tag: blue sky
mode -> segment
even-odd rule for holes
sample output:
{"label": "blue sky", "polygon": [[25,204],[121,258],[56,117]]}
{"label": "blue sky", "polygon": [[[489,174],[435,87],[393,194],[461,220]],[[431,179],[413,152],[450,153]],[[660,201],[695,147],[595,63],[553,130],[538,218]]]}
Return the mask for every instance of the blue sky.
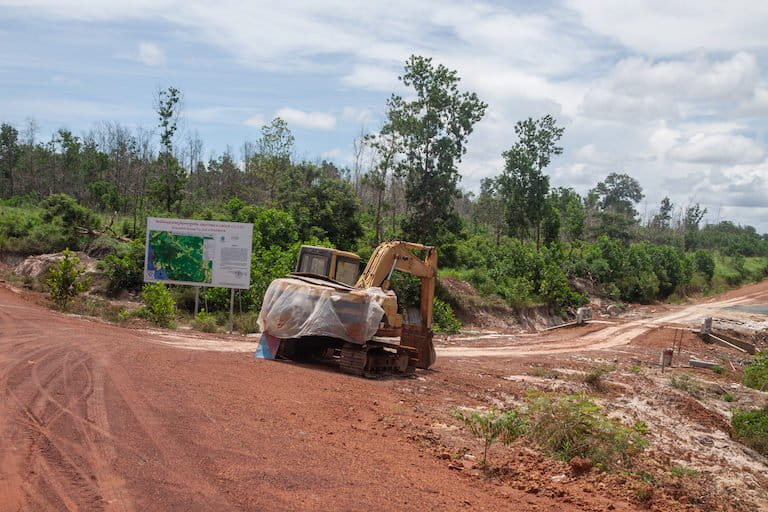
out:
{"label": "blue sky", "polygon": [[591,0],[553,2],[425,1],[349,2],[345,0],[266,2],[147,0],[125,2],[30,0],[0,0],[0,120],[22,128],[32,117],[44,139],[61,126],[82,134],[104,120],[151,129],[156,123],[152,105],[157,87],[176,86],[184,93],[184,130],[177,143],[194,131],[203,139],[207,156],[231,147],[236,156],[243,142],[257,139],[260,126],[280,114],[296,135],[296,158],[327,158],[349,166],[354,136],[381,127],[385,99],[394,91],[405,93],[396,81],[405,59],[412,53],[430,56],[459,72],[463,86],[478,93],[491,106],[469,141],[469,151],[460,167],[463,187],[474,191],[481,178],[499,173],[503,162],[500,154],[514,143],[514,124],[518,119],[552,113],[565,128],[564,153],[549,168],[553,185],[572,186],[582,193],[612,171],[625,172],[640,180],[647,197],[638,210],[650,216],[666,194],[680,207],[699,201],[709,209],[708,221],[726,218],[768,231],[768,156],[766,141],[768,41],[768,4],[750,1],[678,1],[614,2]]}

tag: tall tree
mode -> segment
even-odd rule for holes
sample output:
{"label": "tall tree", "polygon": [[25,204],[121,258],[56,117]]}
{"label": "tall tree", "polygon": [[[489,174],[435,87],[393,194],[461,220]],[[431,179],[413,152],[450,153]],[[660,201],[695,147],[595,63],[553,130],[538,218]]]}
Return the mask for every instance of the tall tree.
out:
{"label": "tall tree", "polygon": [[384,200],[388,182],[388,177],[395,168],[398,156],[402,150],[399,137],[395,133],[389,132],[366,136],[363,141],[374,150],[375,159],[369,172],[363,176],[363,183],[373,189],[374,195],[374,246],[379,245],[383,238],[383,220]]}
{"label": "tall tree", "polygon": [[171,211],[174,204],[181,197],[181,193],[184,182],[184,170],[173,154],[173,142],[175,133],[178,128],[178,123],[181,112],[181,94],[179,90],[173,87],[158,91],[156,106],[159,121],[161,149],[158,159],[158,166],[159,174],[152,183],[152,188],[156,196],[161,200],[167,211]]}
{"label": "tall tree", "polygon": [[626,174],[613,173],[608,175],[604,181],[598,183],[596,187],[589,192],[599,210],[600,224],[598,228],[598,233],[627,242],[632,238],[632,230],[638,225],[636,206],[644,197],[642,188],[637,180]]}
{"label": "tall tree", "polygon": [[557,127],[555,119],[549,114],[539,119],[529,118],[516,124],[515,131],[518,139],[510,149],[503,153],[505,167],[499,179],[500,189],[507,205],[507,220],[510,230],[522,239],[527,237],[532,232],[538,248],[540,245],[542,223],[547,213],[546,197],[549,191],[549,177],[542,172],[550,164],[552,156],[562,154],[562,147],[557,145],[565,129]]}
{"label": "tall tree", "polygon": [[287,172],[291,164],[291,156],[295,140],[293,135],[285,121],[279,117],[275,117],[268,125],[264,125],[261,130],[261,136],[256,145],[256,153],[252,158],[248,170],[253,174],[256,190],[253,194],[259,199],[268,204],[274,203],[281,175]]}
{"label": "tall tree", "polygon": [[409,101],[394,93],[387,102],[387,121],[381,131],[384,136],[394,134],[400,138],[403,148],[403,157],[398,163],[396,171],[405,178],[405,197],[408,209],[402,228],[406,237],[425,243],[437,243],[445,240],[460,228],[460,221],[454,209],[454,199],[459,195],[458,184],[459,176],[457,165],[466,151],[466,142],[475,125],[483,116],[487,107],[474,93],[459,90],[460,79],[457,72],[440,64],[434,65],[431,58],[411,56],[405,64],[405,73],[399,79],[406,86],[414,90],[415,98]]}
{"label": "tall tree", "polygon": [[669,229],[671,224],[672,214],[674,206],[669,198],[670,197],[664,197],[660,203],[659,212],[655,215],[651,221],[651,227],[662,230]]}
{"label": "tall tree", "polygon": [[475,207],[473,215],[473,220],[478,223],[488,226],[491,230],[494,236],[496,244],[498,247],[502,235],[507,227],[506,222],[505,205],[504,201],[499,192],[498,181],[492,178],[485,178],[481,180],[480,193],[475,203]]}
{"label": "tall tree", "polygon": [[18,142],[18,130],[9,124],[3,123],[0,127],[0,179],[2,180],[0,190],[0,197],[6,198],[14,195],[14,176],[21,154],[21,149]]}

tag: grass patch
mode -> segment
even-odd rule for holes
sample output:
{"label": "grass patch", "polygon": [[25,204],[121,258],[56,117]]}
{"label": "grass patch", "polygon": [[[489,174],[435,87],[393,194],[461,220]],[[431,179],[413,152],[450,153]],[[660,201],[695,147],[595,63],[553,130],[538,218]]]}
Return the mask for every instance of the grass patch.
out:
{"label": "grass patch", "polygon": [[195,318],[192,323],[194,328],[203,332],[210,333],[217,332],[218,328],[215,316],[214,316],[201,310]]}
{"label": "grass patch", "polygon": [[768,404],[761,409],[747,410],[742,410],[738,409],[733,412],[731,424],[733,429],[733,438],[768,457]]}
{"label": "grass patch", "polygon": [[674,476],[678,478],[693,478],[699,475],[699,471],[698,470],[681,465],[674,465],[669,468],[670,473]]}
{"label": "grass patch", "polygon": [[754,356],[751,362],[745,369],[742,384],[751,388],[763,391],[768,391],[768,351],[762,351]]}
{"label": "grass patch", "polygon": [[735,397],[733,394],[726,392],[726,393],[722,395],[722,399],[726,402],[733,402],[735,401]]}
{"label": "grass patch", "polygon": [[577,456],[590,460],[595,467],[604,470],[612,470],[618,467],[631,465],[635,457],[649,445],[644,434],[606,417],[595,402],[583,395],[561,395],[539,394],[529,398],[528,417],[528,435],[541,447],[557,459],[568,461]]}
{"label": "grass patch", "polygon": [[541,366],[533,366],[527,373],[528,375],[540,378],[553,379],[558,379],[563,377],[562,373],[556,370],[549,368]]}
{"label": "grass patch", "polygon": [[616,366],[603,366],[599,367],[593,367],[588,370],[582,378],[584,383],[596,390],[601,391],[604,389],[604,377],[616,369]]}
{"label": "grass patch", "polygon": [[670,379],[670,383],[673,388],[684,391],[697,398],[701,396],[703,392],[703,388],[699,382],[688,374],[683,374],[679,375],[673,375]]}

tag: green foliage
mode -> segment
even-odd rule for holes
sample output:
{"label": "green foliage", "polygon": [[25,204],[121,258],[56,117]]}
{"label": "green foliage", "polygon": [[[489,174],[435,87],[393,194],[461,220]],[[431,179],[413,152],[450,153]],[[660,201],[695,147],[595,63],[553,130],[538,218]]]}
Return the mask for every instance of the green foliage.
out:
{"label": "green foliage", "polygon": [[311,238],[327,239],[337,248],[346,250],[354,248],[358,239],[363,233],[358,216],[360,205],[350,184],[342,178],[341,171],[332,164],[324,162],[319,166],[306,163],[289,167],[280,177],[276,193],[276,204],[294,218],[300,239],[307,240]]}
{"label": "green foliage", "polygon": [[71,251],[67,249],[63,253],[63,258],[50,269],[47,284],[50,290],[50,296],[55,305],[62,310],[66,310],[73,299],[78,295],[88,289],[90,283],[88,279],[84,279],[85,268],[79,267],[80,259]]}
{"label": "green foliage", "polygon": [[142,298],[143,304],[140,314],[154,323],[161,326],[170,327],[173,325],[176,313],[176,304],[168,288],[162,283],[146,283],[142,290]]}
{"label": "green foliage", "polygon": [[562,153],[562,147],[557,145],[565,129],[557,127],[554,119],[550,114],[536,120],[529,118],[516,124],[515,131],[518,138],[512,148],[503,153],[505,167],[499,179],[499,190],[506,206],[506,217],[509,230],[523,240],[532,232],[538,246],[541,236],[541,228],[546,216],[548,204],[545,199],[549,192],[549,177],[543,173],[553,157]]}
{"label": "green foliage", "polygon": [[700,474],[698,470],[681,465],[674,465],[669,468],[670,473],[674,476],[678,478],[694,478]]}
{"label": "green foliage", "polygon": [[204,311],[200,311],[193,321],[194,328],[203,332],[211,333],[219,331],[216,322],[216,317]]}
{"label": "green foliage", "polygon": [[475,124],[483,117],[487,105],[480,100],[475,93],[460,92],[458,86],[460,79],[456,72],[440,64],[435,66],[430,58],[411,56],[405,64],[405,72],[400,78],[404,86],[413,88],[416,97],[410,101],[393,94],[387,102],[387,121],[381,131],[384,136],[394,134],[401,142],[403,158],[398,161],[397,173],[405,178],[405,197],[408,207],[403,229],[407,239],[427,244],[433,244],[450,240],[461,224],[453,206],[459,194],[457,185],[459,177],[457,166],[466,151],[466,142]]}
{"label": "green foliage", "polygon": [[711,368],[714,373],[719,374],[724,374],[725,371],[723,367],[719,365],[716,365]]}
{"label": "green foliage", "polygon": [[768,391],[768,351],[765,350],[755,355],[749,365],[745,368],[742,383],[751,388],[763,391]]}
{"label": "green foliage", "polygon": [[484,442],[482,466],[487,468],[487,454],[490,447],[498,438],[503,444],[509,444],[522,435],[526,430],[526,420],[523,414],[513,409],[501,412],[495,409],[490,409],[484,413],[476,411],[465,412],[457,409],[453,411],[453,416],[464,424],[473,435]]}
{"label": "green foliage", "polygon": [[462,324],[456,317],[453,310],[450,305],[441,299],[436,297],[433,303],[433,330],[440,333],[453,334],[458,333],[461,328]]}
{"label": "green foliage", "polygon": [[595,467],[606,470],[630,466],[634,457],[648,446],[648,442],[643,434],[606,417],[602,412],[600,407],[587,397],[580,395],[561,395],[537,394],[530,397],[528,417],[529,423],[528,436],[556,458],[567,461],[577,456],[589,459]]}
{"label": "green foliage", "polygon": [[672,387],[686,392],[697,398],[700,397],[703,391],[701,384],[694,378],[687,374],[682,374],[678,375],[673,375],[670,379],[670,383]]}
{"label": "green foliage", "polygon": [[143,240],[138,240],[122,245],[118,252],[106,256],[103,260],[99,262],[99,266],[107,278],[107,293],[113,295],[117,293],[121,290],[135,290],[139,288],[143,281],[143,275],[145,252]]}
{"label": "green foliage", "polygon": [[722,397],[723,401],[731,403],[730,402],[735,402],[735,396],[732,394],[727,392],[722,395]]}
{"label": "green foliage", "polygon": [[715,274],[715,259],[711,252],[704,249],[699,249],[694,252],[694,262],[696,271],[700,272],[707,276],[710,281]]}
{"label": "green foliage", "polygon": [[733,437],[748,446],[765,456],[768,456],[768,404],[761,409],[747,410],[734,410],[731,423],[733,431]]}

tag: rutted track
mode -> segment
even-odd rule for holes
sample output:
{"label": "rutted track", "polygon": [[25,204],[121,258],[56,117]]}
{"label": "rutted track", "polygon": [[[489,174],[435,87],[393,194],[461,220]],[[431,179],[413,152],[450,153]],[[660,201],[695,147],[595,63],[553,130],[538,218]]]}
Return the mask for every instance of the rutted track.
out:
{"label": "rutted track", "polygon": [[439,357],[517,357],[567,353],[592,350],[606,350],[628,344],[638,337],[658,327],[670,325],[688,326],[693,325],[702,318],[730,306],[747,303],[757,300],[767,301],[768,297],[768,290],[760,290],[735,297],[676,307],[671,311],[657,315],[653,318],[643,318],[626,322],[581,334],[574,334],[564,339],[561,335],[552,336],[545,333],[535,336],[517,337],[513,336],[496,338],[497,341],[505,342],[505,346],[482,347],[474,346],[440,347],[436,349]]}
{"label": "rutted track", "polygon": [[[513,488],[502,493],[483,481],[461,478],[397,429],[385,431],[381,418],[395,416],[402,422],[424,421],[399,404],[394,381],[370,381],[318,368],[256,360],[249,354],[185,349],[172,345],[177,337],[136,331],[52,312],[29,303],[0,286],[0,511],[267,510],[401,510],[406,508],[452,510],[464,509],[468,501],[479,509],[496,510],[507,508],[512,500],[520,510],[568,509],[547,496],[532,498]],[[229,349],[225,340],[210,344],[195,343],[216,350]]]}

